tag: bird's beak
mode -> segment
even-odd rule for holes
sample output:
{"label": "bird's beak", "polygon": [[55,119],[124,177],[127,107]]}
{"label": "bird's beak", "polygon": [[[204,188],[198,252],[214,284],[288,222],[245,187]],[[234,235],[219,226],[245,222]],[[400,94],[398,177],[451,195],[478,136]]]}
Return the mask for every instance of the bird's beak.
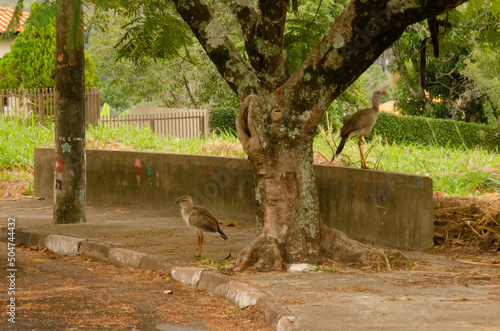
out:
{"label": "bird's beak", "polygon": [[388,94],[388,93],[384,91],[382,94],[384,94],[382,95]]}

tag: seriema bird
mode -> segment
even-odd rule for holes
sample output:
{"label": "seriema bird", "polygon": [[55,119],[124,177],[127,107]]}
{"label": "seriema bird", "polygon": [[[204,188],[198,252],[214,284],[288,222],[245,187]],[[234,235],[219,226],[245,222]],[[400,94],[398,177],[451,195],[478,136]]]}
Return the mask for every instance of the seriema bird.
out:
{"label": "seriema bird", "polygon": [[201,256],[203,239],[203,231],[208,232],[218,233],[224,240],[228,240],[228,238],[221,229],[218,221],[206,208],[199,206],[194,206],[192,199],[188,196],[182,196],[177,199],[177,203],[181,206],[181,213],[184,220],[189,228],[194,230],[198,233],[199,256]]}
{"label": "seriema bird", "polygon": [[358,144],[360,152],[361,162],[361,167],[364,169],[369,169],[366,164],[362,151],[361,145],[361,141],[364,140],[363,136],[371,131],[377,120],[379,112],[379,101],[382,95],[387,94],[385,91],[378,90],[373,93],[372,103],[373,105],[371,108],[363,109],[352,115],[342,128],[340,134],[342,139],[332,160],[340,154],[343,149],[346,142],[351,136],[359,136]]}

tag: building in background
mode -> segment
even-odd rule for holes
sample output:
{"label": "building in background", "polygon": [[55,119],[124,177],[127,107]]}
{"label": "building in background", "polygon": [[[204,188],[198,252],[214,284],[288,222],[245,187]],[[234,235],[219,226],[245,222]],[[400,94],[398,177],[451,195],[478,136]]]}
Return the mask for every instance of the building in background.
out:
{"label": "building in background", "polygon": [[10,46],[13,42],[19,33],[23,31],[23,26],[25,22],[29,16],[29,13],[25,12],[21,12],[20,23],[19,25],[9,37],[3,35],[6,32],[13,15],[14,10],[9,8],[4,7],[0,7],[0,35],[2,35],[0,39],[0,57],[9,52],[10,52]]}

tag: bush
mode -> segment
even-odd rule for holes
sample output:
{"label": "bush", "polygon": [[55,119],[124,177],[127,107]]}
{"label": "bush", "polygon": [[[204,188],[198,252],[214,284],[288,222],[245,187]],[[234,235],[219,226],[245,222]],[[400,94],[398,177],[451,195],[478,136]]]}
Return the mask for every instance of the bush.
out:
{"label": "bush", "polygon": [[413,116],[401,116],[385,113],[380,113],[376,124],[373,130],[365,138],[372,139],[374,134],[381,136],[389,143],[399,143],[410,142],[415,144],[441,146],[458,147],[468,147],[480,146],[490,149],[497,149],[500,144],[500,129],[485,125],[473,123],[462,122],[451,120],[435,119]]}
{"label": "bush", "polygon": [[[6,53],[0,60],[0,89],[35,88],[45,88],[55,86],[55,65],[56,61],[55,42],[55,17],[47,17],[46,23],[31,22],[29,18],[20,34],[15,39],[10,48],[10,52]],[[99,81],[99,77],[95,73],[96,69],[91,57],[85,52],[85,84],[87,87],[96,86]],[[37,11],[44,11],[35,1],[31,8],[31,13],[32,17]]]}
{"label": "bush", "polygon": [[232,131],[236,132],[236,126],[235,124],[237,109],[227,107],[225,108],[216,108],[211,110],[209,118],[209,125],[212,132],[219,129],[223,132],[232,132]]}

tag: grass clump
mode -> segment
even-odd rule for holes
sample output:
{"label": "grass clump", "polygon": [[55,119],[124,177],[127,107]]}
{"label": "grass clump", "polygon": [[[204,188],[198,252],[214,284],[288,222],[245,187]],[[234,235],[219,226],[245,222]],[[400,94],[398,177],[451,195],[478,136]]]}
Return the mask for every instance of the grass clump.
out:
{"label": "grass clump", "polygon": [[16,168],[26,170],[33,167],[34,153],[35,147],[47,147],[54,142],[54,124],[47,124],[44,126],[35,122],[23,122],[17,118],[5,118],[0,115],[0,170]]}
{"label": "grass clump", "polygon": [[[500,154],[496,151],[490,151],[485,148],[477,146],[473,148],[458,148],[447,146],[424,146],[410,143],[400,144],[390,144],[382,142],[381,136],[375,136],[372,140],[362,145],[363,150],[368,166],[374,169],[429,176],[434,180],[434,190],[453,195],[465,196],[470,195],[476,195],[488,192],[500,192]],[[338,164],[359,166],[360,161],[359,149],[357,145],[357,138],[352,138],[346,145],[340,156],[334,161]],[[340,141],[340,137],[332,138],[326,134],[318,136],[314,144],[314,149],[331,158],[332,150],[336,148],[335,141]]]}

